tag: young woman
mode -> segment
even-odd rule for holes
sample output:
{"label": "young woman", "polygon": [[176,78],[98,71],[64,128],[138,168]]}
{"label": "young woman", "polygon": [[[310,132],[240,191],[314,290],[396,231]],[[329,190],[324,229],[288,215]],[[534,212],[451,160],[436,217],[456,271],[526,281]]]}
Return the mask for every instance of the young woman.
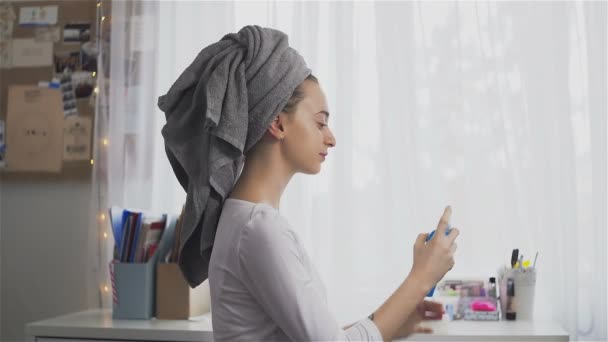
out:
{"label": "young woman", "polygon": [[[181,235],[179,264],[183,274],[193,288],[209,277],[214,341],[312,341],[389,340],[416,332],[431,332],[417,325],[424,319],[440,318],[443,312],[441,304],[424,301],[425,294],[454,266],[455,240],[459,233],[456,227],[448,235],[444,235],[452,210],[448,206],[442,215],[434,238],[425,244],[426,234],[419,234],[414,245],[412,269],[392,295],[369,316],[347,327],[341,328],[329,309],[323,282],[289,222],[279,211],[281,197],[294,173],[317,174],[336,140],[328,124],[329,111],[326,98],[318,82],[299,54],[287,45],[287,35],[277,30],[247,25],[236,34],[230,34],[204,49],[164,96],[159,99],[159,107],[166,113],[167,123],[162,131],[169,160],[187,196]],[[239,176],[237,166],[243,166]]]}
{"label": "young woman", "polygon": [[447,236],[440,232],[445,229],[450,216],[450,207],[446,208],[438,227],[439,235],[425,245],[426,234],[420,234],[414,246],[414,267],[402,285],[373,314],[373,320],[365,319],[345,329],[340,328],[328,309],[323,284],[297,236],[279,210],[281,197],[294,173],[317,174],[330,149],[337,144],[328,124],[328,104],[315,76],[310,75],[296,90],[286,106],[271,124],[263,138],[248,152],[242,173],[224,205],[220,219],[209,271],[213,317],[214,338],[218,341],[247,340],[263,341],[278,340],[313,341],[374,340],[407,336],[413,332],[429,332],[416,326],[428,311],[431,318],[441,318],[442,306],[437,303],[423,301],[425,294],[454,265],[453,256],[456,246],[454,240],[458,234],[457,228]]}

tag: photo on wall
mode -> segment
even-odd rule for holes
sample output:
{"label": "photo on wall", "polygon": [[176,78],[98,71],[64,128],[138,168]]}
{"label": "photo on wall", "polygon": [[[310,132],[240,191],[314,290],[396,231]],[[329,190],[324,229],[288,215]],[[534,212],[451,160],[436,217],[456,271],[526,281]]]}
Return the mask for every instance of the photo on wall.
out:
{"label": "photo on wall", "polygon": [[54,59],[55,73],[60,74],[67,72],[73,72],[81,69],[80,58],[80,51],[68,51],[66,52],[55,52]]}
{"label": "photo on wall", "polygon": [[91,30],[91,23],[69,23],[64,26],[63,39],[64,43],[79,43],[86,42],[90,40]]}
{"label": "photo on wall", "polygon": [[78,115],[77,105],[76,101],[76,97],[73,84],[72,83],[72,73],[66,73],[61,76],[60,81],[60,86],[62,93],[63,107],[64,117],[67,117],[71,115]]}
{"label": "photo on wall", "polygon": [[76,98],[82,98],[90,96],[94,90],[95,84],[94,78],[92,76],[91,72],[85,71],[78,71],[71,74],[72,84],[74,88],[74,91]]}
{"label": "photo on wall", "polygon": [[80,61],[81,67],[83,71],[96,72],[97,70],[97,58],[98,50],[95,42],[91,41],[90,42],[86,42],[81,45],[80,54]]}

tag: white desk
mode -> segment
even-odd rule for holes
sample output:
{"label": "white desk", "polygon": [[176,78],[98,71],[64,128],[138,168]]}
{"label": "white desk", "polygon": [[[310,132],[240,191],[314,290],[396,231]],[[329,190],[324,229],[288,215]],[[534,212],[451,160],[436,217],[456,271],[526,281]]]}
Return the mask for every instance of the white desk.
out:
{"label": "white desk", "polygon": [[[113,320],[110,310],[94,309],[31,323],[27,324],[25,333],[28,341],[58,342],[63,341],[77,342],[136,341],[212,341],[211,316],[207,314],[188,320]],[[569,336],[559,325],[549,322],[527,322],[521,321],[505,322],[436,321],[427,323],[435,330],[435,334],[416,334],[402,341],[569,341]]]}
{"label": "white desk", "polygon": [[553,341],[569,341],[569,334],[556,323],[544,321],[536,321],[532,322],[520,321],[447,321],[442,321],[425,322],[425,325],[433,328],[434,334],[415,334],[406,339],[401,339],[398,341]]}
{"label": "white desk", "polygon": [[116,342],[121,341],[173,341],[177,342],[196,341],[213,341],[211,325],[211,318],[209,313],[189,320],[113,320],[111,309],[93,309],[27,324],[25,328],[26,340],[31,341],[57,342],[62,341],[76,342],[87,341],[103,342],[108,341]]}

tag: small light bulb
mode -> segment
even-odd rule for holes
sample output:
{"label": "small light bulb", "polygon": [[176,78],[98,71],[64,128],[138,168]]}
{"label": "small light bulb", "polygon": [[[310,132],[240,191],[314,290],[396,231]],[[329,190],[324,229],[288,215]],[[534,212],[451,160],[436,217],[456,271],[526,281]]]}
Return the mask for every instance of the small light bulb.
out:
{"label": "small light bulb", "polygon": [[94,161],[92,158],[90,161],[91,166],[92,165],[94,165]]}
{"label": "small light bulb", "polygon": [[106,292],[110,291],[109,290],[107,286],[104,286],[104,291]]}
{"label": "small light bulb", "polygon": [[92,72],[92,77],[96,77],[96,72],[94,72],[96,71]]}
{"label": "small light bulb", "polygon": [[106,216],[105,218],[105,213],[100,213],[99,217],[101,221],[105,220]]}
{"label": "small light bulb", "polygon": [[102,16],[101,20],[104,21],[105,20],[105,16]]}
{"label": "small light bulb", "polygon": [[104,232],[103,235],[104,239],[107,239],[108,235],[107,232]]}
{"label": "small light bulb", "polygon": [[95,87],[94,90],[94,91],[97,95],[98,91],[98,87]]}
{"label": "small light bulb", "polygon": [[102,140],[102,144],[105,146],[107,146],[109,142],[107,138],[105,138]]}

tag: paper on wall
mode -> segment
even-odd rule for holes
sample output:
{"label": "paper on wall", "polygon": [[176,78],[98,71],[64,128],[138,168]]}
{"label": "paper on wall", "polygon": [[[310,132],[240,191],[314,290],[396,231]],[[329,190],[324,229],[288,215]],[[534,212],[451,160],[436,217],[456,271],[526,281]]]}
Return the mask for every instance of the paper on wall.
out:
{"label": "paper on wall", "polygon": [[12,41],[8,40],[10,41],[0,41],[0,68],[5,69],[11,68],[12,66]]}
{"label": "paper on wall", "polygon": [[33,39],[12,39],[12,67],[29,67],[48,66],[52,65],[53,57],[53,42],[50,41],[40,42]]}
{"label": "paper on wall", "polygon": [[0,2],[0,68],[10,68],[12,64],[12,57],[11,40],[13,31],[14,23],[16,16],[14,11],[10,3],[6,2]]}
{"label": "paper on wall", "polygon": [[63,131],[63,122],[62,99],[60,90],[30,86],[17,85],[9,87],[8,96],[6,131],[6,155],[7,169],[14,171],[29,171],[60,172],[62,165]]}
{"label": "paper on wall", "polygon": [[35,6],[21,7],[19,11],[19,25],[53,25],[57,23],[58,10],[58,6]]}
{"label": "paper on wall", "polygon": [[91,130],[92,123],[91,118],[87,117],[71,116],[64,119],[64,135],[63,139],[64,143],[63,154],[63,160],[90,160],[92,128]]}
{"label": "paper on wall", "polygon": [[52,27],[39,27],[35,28],[35,32],[34,39],[39,42],[47,41],[54,42],[59,42],[60,40],[60,28],[56,26]]}

